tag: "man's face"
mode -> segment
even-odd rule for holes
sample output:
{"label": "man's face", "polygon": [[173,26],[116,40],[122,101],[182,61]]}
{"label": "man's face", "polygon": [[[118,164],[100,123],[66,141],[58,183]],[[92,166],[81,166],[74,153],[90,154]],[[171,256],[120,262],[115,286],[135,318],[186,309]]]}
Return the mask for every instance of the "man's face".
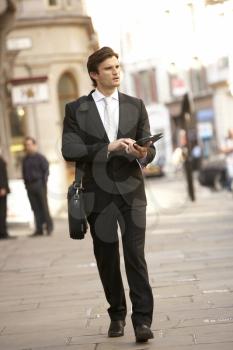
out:
{"label": "man's face", "polygon": [[110,58],[108,58],[99,65],[98,69],[98,73],[91,72],[90,74],[93,79],[95,79],[95,80],[97,84],[97,88],[104,89],[102,90],[108,89],[112,89],[119,86],[120,84],[120,67],[118,59],[114,56]]}
{"label": "man's face", "polygon": [[26,153],[28,154],[32,154],[36,152],[37,148],[37,145],[35,144],[30,140],[26,140],[24,144]]}

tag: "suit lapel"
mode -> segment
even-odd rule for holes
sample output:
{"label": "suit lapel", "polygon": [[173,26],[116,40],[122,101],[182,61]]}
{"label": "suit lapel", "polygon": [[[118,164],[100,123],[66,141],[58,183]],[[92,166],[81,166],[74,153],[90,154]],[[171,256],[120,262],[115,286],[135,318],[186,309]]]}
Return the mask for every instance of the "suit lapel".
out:
{"label": "suit lapel", "polygon": [[96,135],[100,138],[107,142],[109,142],[108,136],[107,135],[103,124],[96,105],[94,100],[92,96],[92,91],[88,96],[88,118],[93,127],[92,128]]}
{"label": "suit lapel", "polygon": [[129,128],[129,121],[127,117],[127,102],[125,96],[119,92],[119,121],[118,132],[117,137],[118,139],[124,137],[126,132]]}

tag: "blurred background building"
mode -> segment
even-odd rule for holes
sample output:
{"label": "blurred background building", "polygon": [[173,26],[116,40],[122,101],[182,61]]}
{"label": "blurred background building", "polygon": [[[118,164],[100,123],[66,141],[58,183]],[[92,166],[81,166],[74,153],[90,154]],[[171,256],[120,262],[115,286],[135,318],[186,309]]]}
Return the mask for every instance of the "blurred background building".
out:
{"label": "blurred background building", "polygon": [[[143,5],[147,6],[147,20],[142,19],[140,7],[133,20],[127,22],[126,26],[121,35],[121,50],[126,81],[124,86],[127,91],[144,99],[152,119],[157,120],[151,124],[159,123],[156,129],[165,128],[166,143],[164,147],[166,159],[169,163],[172,148],[176,147],[179,141],[179,130],[181,126],[181,114],[182,100],[185,93],[189,93],[192,103],[193,111],[189,128],[189,135],[192,146],[198,142],[201,146],[205,157],[209,157],[217,152],[226,135],[229,128],[233,126],[232,69],[232,47],[228,33],[232,32],[233,8],[233,1],[204,1],[200,0],[182,1],[165,1],[156,5],[149,1],[145,1]],[[156,109],[163,105],[165,115],[157,114]],[[166,121],[166,108],[168,112],[170,123]]]}
{"label": "blurred background building", "polygon": [[7,54],[6,49],[6,37],[9,30],[12,27],[15,15],[16,5],[15,1],[4,0],[0,2],[0,142],[0,147],[3,148],[3,152],[7,157],[9,154],[7,146],[7,141],[5,133],[6,133],[6,126],[8,119],[8,113],[6,103],[6,84],[7,80],[6,75],[6,63],[7,59],[6,54]]}
{"label": "blurred background building", "polygon": [[37,140],[40,152],[46,155],[50,164],[49,196],[53,213],[58,212],[65,200],[65,191],[70,180],[69,168],[62,159],[60,150],[61,146],[61,135],[65,104],[70,101],[87,92],[90,88],[90,81],[85,69],[87,56],[97,47],[94,31],[90,17],[88,17],[82,0],[18,0],[16,4],[14,24],[8,34],[5,42],[6,50],[4,65],[6,100],[4,119],[4,125],[1,129],[1,145],[3,153],[7,158],[10,178],[17,181],[11,181],[14,189],[23,185],[17,180],[21,178],[21,161],[23,154],[23,138],[28,135],[33,136]]}
{"label": "blurred background building", "polygon": [[0,4],[1,56],[1,67],[0,142],[3,154],[7,160],[13,193],[23,189],[21,177],[21,161],[23,153],[23,140],[26,135],[34,136],[38,142],[40,152],[44,153],[50,162],[49,197],[53,214],[59,213],[66,204],[66,191],[72,172],[63,160],[60,151],[62,124],[65,103],[89,92],[91,88],[91,83],[86,70],[86,57],[99,46],[110,46],[120,53],[123,77],[121,90],[143,99],[149,113],[152,132],[164,132],[164,139],[158,143],[159,157],[155,160],[164,165],[168,172],[172,169],[172,153],[179,144],[181,124],[182,101],[184,94],[189,93],[192,106],[192,113],[189,128],[189,136],[192,145],[199,144],[206,159],[216,153],[227,134],[228,129],[233,126],[233,46],[230,41],[233,28],[233,0],[165,0],[161,1],[147,0],[136,2],[132,0],[118,0],[117,4],[110,0],[3,0]]}

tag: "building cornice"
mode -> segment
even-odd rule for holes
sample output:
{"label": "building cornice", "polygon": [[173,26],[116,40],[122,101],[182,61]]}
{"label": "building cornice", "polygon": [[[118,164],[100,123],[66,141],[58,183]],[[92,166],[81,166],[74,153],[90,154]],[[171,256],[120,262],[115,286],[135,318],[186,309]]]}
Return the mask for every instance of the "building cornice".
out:
{"label": "building cornice", "polygon": [[9,82],[15,86],[24,84],[39,83],[46,82],[48,80],[48,76],[38,76],[34,77],[24,77],[12,79]]}
{"label": "building cornice", "polygon": [[15,63],[15,67],[19,67],[24,66],[26,62],[27,63],[32,67],[36,67],[38,65],[45,65],[47,66],[51,64],[57,64],[70,62],[81,63],[83,64],[86,60],[87,53],[85,52],[74,52],[72,53],[64,53],[48,54],[40,55],[26,56],[18,57],[17,61]]}
{"label": "building cornice", "polygon": [[17,19],[12,30],[19,29],[38,27],[51,27],[59,25],[60,26],[74,25],[85,26],[87,29],[88,34],[90,37],[95,33],[94,30],[91,19],[89,16],[73,15],[62,15],[60,16],[39,17],[21,18],[17,18]]}
{"label": "building cornice", "polygon": [[228,81],[217,81],[219,82],[210,83],[208,84],[212,87],[210,88],[216,89],[225,87],[229,87],[229,85]]}
{"label": "building cornice", "polygon": [[[200,93],[197,95],[193,95],[193,97],[192,97],[194,101],[208,98],[212,98],[213,96],[213,92],[211,91],[205,91],[207,92]],[[174,105],[179,104],[182,102],[183,97],[181,96],[182,97],[178,97],[171,100],[170,101],[166,101],[165,104],[166,106],[170,106]]]}

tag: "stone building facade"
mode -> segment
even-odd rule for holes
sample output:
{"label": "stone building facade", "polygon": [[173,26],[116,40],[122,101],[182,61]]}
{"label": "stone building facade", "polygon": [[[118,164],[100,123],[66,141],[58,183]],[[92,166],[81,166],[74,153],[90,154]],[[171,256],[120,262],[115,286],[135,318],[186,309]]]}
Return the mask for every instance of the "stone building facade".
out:
{"label": "stone building facade", "polygon": [[9,170],[11,179],[21,179],[21,161],[23,154],[23,139],[27,134],[36,138],[41,153],[45,154],[50,163],[49,196],[53,213],[57,213],[64,204],[67,185],[71,180],[72,172],[72,167],[67,166],[60,153],[62,125],[64,114],[64,106],[69,101],[87,93],[91,87],[91,82],[86,71],[86,60],[88,55],[98,47],[91,19],[85,13],[85,3],[81,0],[22,0],[18,2],[16,15],[17,19],[14,28],[10,32],[7,39],[7,47],[9,60],[8,65],[8,78],[7,89],[9,94],[8,103],[8,123],[6,132],[10,149]]}

